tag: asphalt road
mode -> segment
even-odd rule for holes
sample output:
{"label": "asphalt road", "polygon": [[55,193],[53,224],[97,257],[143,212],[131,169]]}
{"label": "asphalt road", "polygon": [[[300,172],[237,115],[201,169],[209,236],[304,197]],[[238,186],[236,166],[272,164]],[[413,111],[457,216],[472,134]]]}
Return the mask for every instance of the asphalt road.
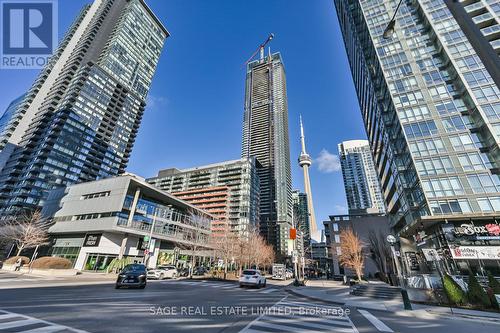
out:
{"label": "asphalt road", "polygon": [[[374,310],[348,309],[319,302],[314,302],[288,294],[283,287],[270,285],[262,289],[240,289],[235,283],[177,280],[148,282],[147,288],[143,290],[125,289],[115,290],[112,284],[21,288],[0,290],[0,333],[11,332],[22,333],[81,332],[204,332],[331,332],[354,333],[377,332],[439,332],[468,333],[478,331],[483,333],[500,331],[500,324],[476,321],[450,319],[428,315],[420,317],[411,312],[400,314]],[[349,316],[343,316],[348,311]]]}

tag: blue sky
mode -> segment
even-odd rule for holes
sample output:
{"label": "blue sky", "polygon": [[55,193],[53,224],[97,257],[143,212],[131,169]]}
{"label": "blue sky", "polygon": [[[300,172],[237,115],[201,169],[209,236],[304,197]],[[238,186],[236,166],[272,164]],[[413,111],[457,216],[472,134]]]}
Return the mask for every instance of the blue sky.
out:
{"label": "blue sky", "polygon": [[[280,51],[284,60],[287,78],[293,187],[303,189],[302,172],[296,161],[300,152],[299,129],[299,114],[303,114],[308,152],[315,160],[310,173],[318,222],[327,219],[328,215],[346,212],[346,202],[338,158],[337,145],[340,141],[366,137],[332,0],[254,0],[250,1],[216,0],[146,0],[150,6],[171,33],[171,37],[167,39],[150,93],[148,106],[133,151],[128,170],[145,177],[154,176],[159,169],[170,167],[184,168],[239,158],[241,146],[241,130],[243,111],[245,70],[243,64],[271,31],[276,35],[270,45],[273,52]],[[1,70],[0,75],[0,110],[4,110],[10,101],[24,92],[31,84],[38,72],[33,70]],[[84,4],[91,0],[59,0],[59,32],[61,36]]]}

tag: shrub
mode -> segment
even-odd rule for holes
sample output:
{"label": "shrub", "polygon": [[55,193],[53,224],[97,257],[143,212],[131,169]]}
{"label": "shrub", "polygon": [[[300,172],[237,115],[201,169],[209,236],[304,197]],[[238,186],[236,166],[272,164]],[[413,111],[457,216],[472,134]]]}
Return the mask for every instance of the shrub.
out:
{"label": "shrub", "polygon": [[492,306],[490,300],[483,288],[479,283],[474,275],[470,272],[469,277],[468,290],[467,295],[469,300],[471,304],[481,306],[488,307]]}
{"label": "shrub", "polygon": [[488,284],[489,286],[488,295],[490,298],[491,304],[497,309],[499,309],[500,307],[495,297],[495,294],[500,294],[500,281],[499,283],[489,271],[488,274]]}
{"label": "shrub", "polygon": [[12,265],[15,264],[19,257],[20,258],[21,258],[23,266],[24,265],[29,264],[30,260],[28,257],[22,256],[13,256],[15,257],[11,257],[6,260],[5,260],[4,264]]}
{"label": "shrub", "polygon": [[41,257],[35,260],[34,260],[32,264],[32,268],[43,269],[69,269],[73,266],[71,261],[67,259],[59,257]]}
{"label": "shrub", "polygon": [[465,293],[460,286],[452,277],[447,274],[445,274],[443,278],[443,286],[446,294],[450,302],[454,304],[461,305],[466,303],[467,302],[467,298]]}

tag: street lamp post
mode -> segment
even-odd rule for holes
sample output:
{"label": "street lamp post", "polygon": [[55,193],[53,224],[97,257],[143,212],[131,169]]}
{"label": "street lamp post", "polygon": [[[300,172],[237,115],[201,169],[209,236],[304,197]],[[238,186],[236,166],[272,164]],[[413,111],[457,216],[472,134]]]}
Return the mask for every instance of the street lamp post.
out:
{"label": "street lamp post", "polygon": [[404,0],[400,0],[392,17],[385,29],[383,33],[383,38],[386,39],[390,38],[394,33],[395,29],[395,25],[396,21],[395,18],[402,2]]}
{"label": "street lamp post", "polygon": [[411,302],[410,301],[407,290],[405,288],[404,277],[401,276],[401,270],[398,257],[397,257],[394,245],[395,245],[397,241],[396,237],[392,235],[388,235],[386,239],[389,244],[390,244],[393,257],[396,267],[396,271],[401,289],[401,294],[403,299],[404,305],[405,310],[412,310]]}

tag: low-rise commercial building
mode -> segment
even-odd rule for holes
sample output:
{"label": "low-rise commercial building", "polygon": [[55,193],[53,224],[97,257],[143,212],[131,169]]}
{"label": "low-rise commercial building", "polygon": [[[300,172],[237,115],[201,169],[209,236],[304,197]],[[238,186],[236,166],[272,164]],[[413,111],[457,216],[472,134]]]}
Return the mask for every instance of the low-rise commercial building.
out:
{"label": "low-rise commercial building", "polygon": [[55,224],[48,230],[53,240],[52,255],[68,258],[74,263],[74,268],[81,270],[105,271],[113,259],[129,258],[136,262],[147,262],[149,267],[153,267],[157,264],[176,264],[188,262],[193,249],[197,248],[195,261],[202,261],[210,256],[209,246],[210,226],[213,216],[186,202],[149,184],[144,179],[128,174],[116,177],[74,185],[52,193],[42,212],[45,215],[52,215]]}

